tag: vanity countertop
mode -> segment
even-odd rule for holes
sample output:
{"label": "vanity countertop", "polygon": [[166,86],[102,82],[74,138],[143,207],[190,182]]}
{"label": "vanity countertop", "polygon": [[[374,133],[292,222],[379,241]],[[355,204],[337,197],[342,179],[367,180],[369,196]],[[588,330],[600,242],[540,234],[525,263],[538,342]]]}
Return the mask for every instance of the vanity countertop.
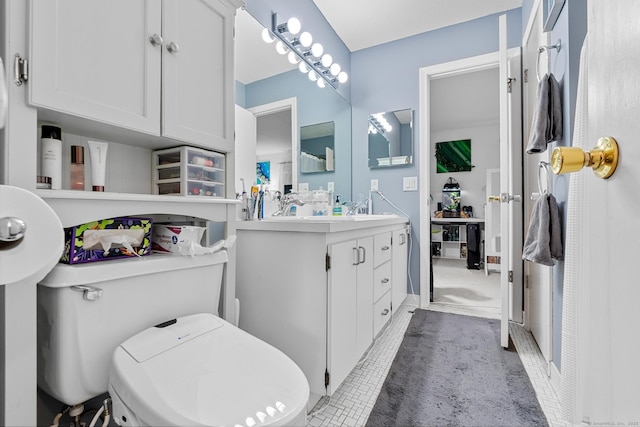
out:
{"label": "vanity countertop", "polygon": [[348,216],[336,217],[328,216],[306,217],[270,217],[259,220],[241,221],[236,222],[236,229],[241,230],[268,231],[305,232],[331,233],[358,230],[374,227],[387,226],[408,223],[408,218],[396,215],[357,215],[355,216]]}

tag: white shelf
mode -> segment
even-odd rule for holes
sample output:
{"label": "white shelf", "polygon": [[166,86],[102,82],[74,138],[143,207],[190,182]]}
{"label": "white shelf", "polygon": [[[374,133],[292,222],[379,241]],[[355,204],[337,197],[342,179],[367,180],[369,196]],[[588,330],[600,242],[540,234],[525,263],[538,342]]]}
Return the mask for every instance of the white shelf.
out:
{"label": "white shelf", "polygon": [[69,227],[100,219],[128,216],[142,216],[156,214],[196,217],[211,221],[227,221],[228,204],[238,204],[239,200],[207,197],[191,197],[105,192],[61,190],[36,190],[35,193],[49,204],[59,217],[64,227]]}

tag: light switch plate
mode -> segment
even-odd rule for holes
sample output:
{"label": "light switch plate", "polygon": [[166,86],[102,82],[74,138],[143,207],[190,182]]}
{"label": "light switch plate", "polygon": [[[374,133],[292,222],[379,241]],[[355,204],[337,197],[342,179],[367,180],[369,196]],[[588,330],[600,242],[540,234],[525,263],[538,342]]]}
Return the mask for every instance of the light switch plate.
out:
{"label": "light switch plate", "polygon": [[379,190],[378,189],[378,179],[371,179],[371,183],[370,190],[375,191]]}
{"label": "light switch plate", "polygon": [[334,182],[330,181],[332,182],[328,182],[327,190],[331,192],[333,192],[335,189]]}
{"label": "light switch plate", "polygon": [[417,177],[413,176],[415,177],[403,177],[403,191],[416,191],[418,190],[418,186]]}
{"label": "light switch plate", "polygon": [[298,191],[308,191],[309,189],[309,184],[307,183],[299,183],[298,186]]}

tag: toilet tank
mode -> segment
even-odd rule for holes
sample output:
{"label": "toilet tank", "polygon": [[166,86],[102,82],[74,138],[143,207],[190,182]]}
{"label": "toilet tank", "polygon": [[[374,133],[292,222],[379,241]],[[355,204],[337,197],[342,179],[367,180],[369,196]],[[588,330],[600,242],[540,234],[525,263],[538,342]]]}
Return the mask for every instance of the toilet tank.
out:
{"label": "toilet tank", "polygon": [[227,253],[222,251],[217,253],[192,257],[157,254],[137,259],[114,260],[91,264],[77,265],[58,264],[37,286],[38,320],[38,386],[48,394],[69,405],[80,403],[106,392],[112,355],[117,346],[131,336],[152,326],[174,318],[197,313],[217,313],[224,265],[227,260]]}

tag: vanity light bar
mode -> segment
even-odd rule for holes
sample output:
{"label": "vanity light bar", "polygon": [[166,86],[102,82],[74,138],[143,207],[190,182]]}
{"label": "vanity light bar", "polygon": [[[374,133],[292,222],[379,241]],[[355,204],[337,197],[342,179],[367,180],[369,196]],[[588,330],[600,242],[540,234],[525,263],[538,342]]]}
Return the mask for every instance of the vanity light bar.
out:
{"label": "vanity light bar", "polygon": [[278,24],[278,18],[277,13],[272,13],[272,17],[271,30],[269,31],[265,28],[263,32],[263,39],[267,41],[266,36],[270,36],[278,40],[276,46],[276,50],[281,54],[288,54],[288,59],[292,64],[300,62],[299,70],[307,74],[310,80],[315,82],[321,88],[326,86],[325,82],[335,88],[341,83],[345,83],[348,79],[348,74],[342,70],[339,64],[333,62],[331,55],[324,53],[324,49],[320,43],[312,43],[312,35],[305,31],[291,41],[284,35],[287,33],[294,35],[300,33],[301,27],[300,21],[296,18],[290,18],[285,24]]}

